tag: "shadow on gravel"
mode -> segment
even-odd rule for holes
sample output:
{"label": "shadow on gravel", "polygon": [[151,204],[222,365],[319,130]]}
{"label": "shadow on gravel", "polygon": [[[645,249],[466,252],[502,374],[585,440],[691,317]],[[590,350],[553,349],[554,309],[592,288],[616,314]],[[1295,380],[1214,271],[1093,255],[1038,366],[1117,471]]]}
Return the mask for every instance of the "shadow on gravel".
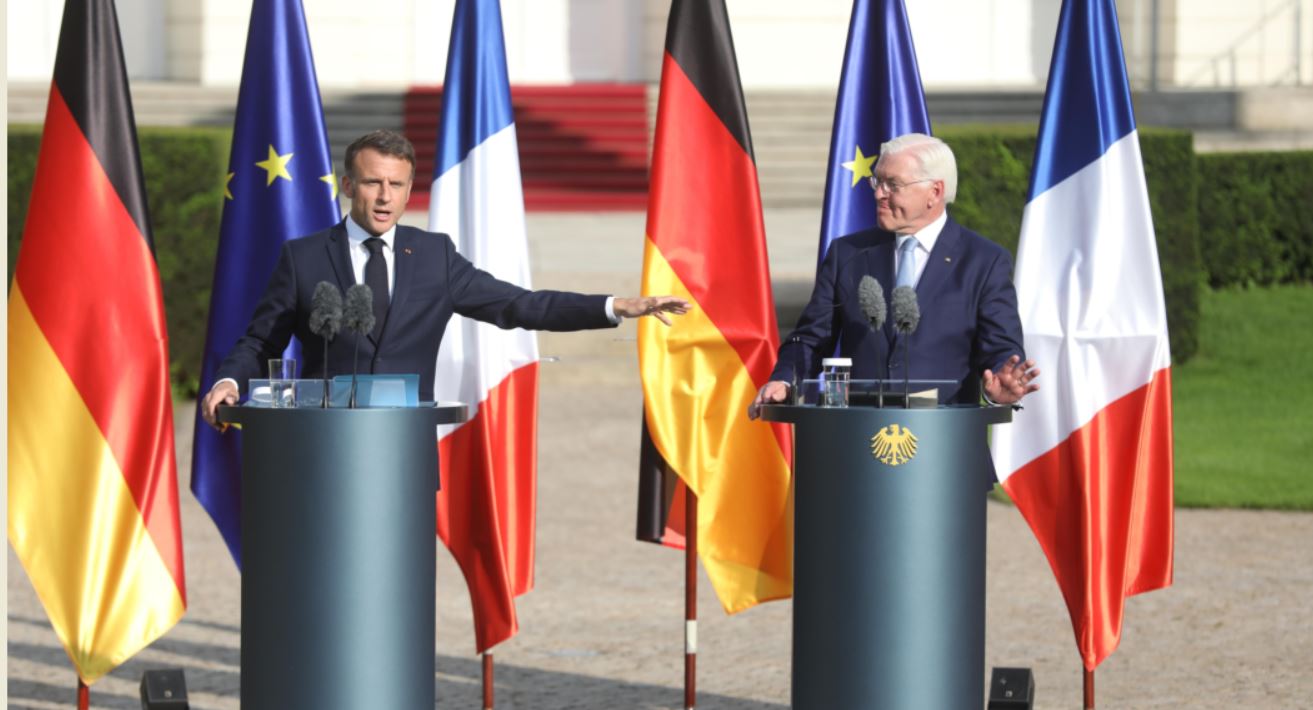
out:
{"label": "shadow on gravel", "polygon": [[[507,710],[612,710],[622,708],[637,710],[661,710],[682,708],[683,687],[624,682],[578,673],[550,671],[502,663],[495,668],[496,706]],[[148,647],[149,654],[168,654],[168,661],[143,660],[140,655],[115,669],[109,676],[136,686],[145,670],[166,667],[184,669],[192,710],[211,710],[216,707],[236,708],[240,690],[240,650],[234,646],[163,638]],[[42,679],[67,674],[67,685],[14,676],[12,666],[8,684],[10,708],[31,708],[24,701],[73,705],[76,698],[76,677],[64,650],[57,646],[11,641],[8,645],[9,658],[43,666]],[[435,688],[439,710],[481,707],[481,661],[477,658],[436,655],[435,660]],[[788,705],[738,699],[703,691],[698,696],[698,707],[710,710],[784,710]],[[92,687],[92,707],[137,710],[140,706],[139,696],[112,692],[101,682]],[[48,628],[47,621],[10,615],[11,622]],[[226,699],[218,706],[196,701],[196,692]],[[205,622],[181,622],[232,632],[233,627]]]}
{"label": "shadow on gravel", "polygon": [[[662,710],[683,708],[683,688],[679,685],[667,686],[624,682],[580,674],[550,671],[499,663],[495,667],[496,704],[497,708],[545,710],[611,710],[618,708],[637,710]],[[481,663],[479,658],[435,656],[437,708],[477,708],[481,700]],[[739,699],[700,691],[697,697],[697,707],[709,710],[785,710],[788,705]]]}
{"label": "shadow on gravel", "polygon": [[[77,699],[76,677],[70,666],[68,672],[70,683],[66,686],[58,686],[53,684],[20,679],[10,677],[8,683],[9,709],[37,707],[25,704],[20,701],[41,701],[45,703],[55,702],[67,707],[76,707]],[[140,696],[124,696],[96,690],[93,685],[90,705],[94,708],[133,708],[137,710],[141,708]]]}

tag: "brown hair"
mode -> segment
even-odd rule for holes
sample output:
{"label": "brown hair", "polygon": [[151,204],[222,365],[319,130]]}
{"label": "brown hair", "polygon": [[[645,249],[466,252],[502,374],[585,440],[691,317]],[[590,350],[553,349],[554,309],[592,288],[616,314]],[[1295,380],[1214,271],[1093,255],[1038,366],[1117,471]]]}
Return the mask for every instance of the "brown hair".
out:
{"label": "brown hair", "polygon": [[413,180],[416,162],[414,148],[411,142],[402,134],[391,130],[382,129],[370,132],[358,138],[346,148],[344,160],[344,168],[348,176],[353,176],[354,162],[355,157],[361,150],[371,149],[383,155],[404,159],[411,164],[411,176]]}

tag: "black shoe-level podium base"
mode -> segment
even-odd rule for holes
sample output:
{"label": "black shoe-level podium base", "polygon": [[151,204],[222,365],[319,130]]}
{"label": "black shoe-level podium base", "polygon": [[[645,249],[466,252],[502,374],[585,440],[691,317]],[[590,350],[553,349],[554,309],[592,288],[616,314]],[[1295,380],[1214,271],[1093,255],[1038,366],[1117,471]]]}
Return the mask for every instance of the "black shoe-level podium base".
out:
{"label": "black shoe-level podium base", "polygon": [[435,425],[464,421],[465,405],[426,406],[410,409],[282,409],[227,407],[220,409],[221,420],[243,425],[242,517],[241,705],[244,710],[357,710],[361,708],[430,708],[434,706],[435,494],[439,484]]}
{"label": "black shoe-level podium base", "polygon": [[[795,424],[795,527],[792,709],[801,710],[876,708],[883,710],[959,710],[984,706],[984,653],[986,504],[992,468],[986,441],[986,426],[1011,421],[1010,408],[947,407],[936,409],[829,408],[781,405],[764,407],[764,419]],[[880,462],[873,453],[873,439],[883,430],[887,437],[906,430],[916,437],[915,456],[897,465]]]}

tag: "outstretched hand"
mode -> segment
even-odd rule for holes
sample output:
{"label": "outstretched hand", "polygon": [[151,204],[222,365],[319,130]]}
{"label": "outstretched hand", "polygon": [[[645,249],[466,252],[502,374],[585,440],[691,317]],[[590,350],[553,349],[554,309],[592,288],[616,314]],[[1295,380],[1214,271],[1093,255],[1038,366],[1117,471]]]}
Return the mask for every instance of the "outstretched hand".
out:
{"label": "outstretched hand", "polygon": [[1032,359],[1022,363],[1019,356],[1014,355],[996,371],[986,370],[983,374],[983,388],[988,399],[998,404],[1013,404],[1021,400],[1025,395],[1038,390],[1040,386],[1032,382],[1040,373]]}
{"label": "outstretched hand", "polygon": [[671,325],[671,321],[666,314],[682,315],[688,312],[690,305],[686,300],[673,296],[650,296],[631,298],[614,298],[612,305],[615,314],[622,317],[640,317],[650,315],[656,318],[667,326]]}

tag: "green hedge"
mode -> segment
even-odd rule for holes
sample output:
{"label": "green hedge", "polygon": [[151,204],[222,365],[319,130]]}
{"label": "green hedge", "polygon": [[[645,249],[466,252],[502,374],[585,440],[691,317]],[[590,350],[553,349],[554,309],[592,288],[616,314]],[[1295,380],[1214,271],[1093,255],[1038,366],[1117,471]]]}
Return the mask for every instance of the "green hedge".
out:
{"label": "green hedge", "polygon": [[[1199,288],[1204,279],[1198,241],[1199,193],[1191,134],[1181,130],[1141,129],[1140,143],[1162,271],[1173,361],[1186,362],[1198,349]],[[960,222],[1002,244],[1015,254],[1036,143],[1035,127],[951,126],[936,129],[936,134],[952,145],[959,165],[959,192],[951,211]]]}
{"label": "green hedge", "polygon": [[[176,393],[193,397],[197,390],[221,214],[231,131],[223,129],[197,128],[178,129],[141,127],[138,133],[156,256],[162,284],[170,345],[171,373]],[[8,244],[10,284],[21,236],[33,180],[41,134],[40,127],[10,125],[8,136]]]}
{"label": "green hedge", "polygon": [[[1216,286],[1313,281],[1313,152],[1194,155],[1189,132],[1142,128],[1140,138],[1163,275],[1174,361],[1186,362],[1198,348],[1199,288],[1206,281]],[[138,131],[158,262],[163,285],[170,339],[173,381],[179,394],[194,394],[197,384],[223,199],[223,188],[230,133],[222,129],[142,128]],[[959,194],[953,209],[956,218],[1015,252],[1036,140],[1034,127],[950,126],[937,132],[954,146],[961,176]],[[8,254],[11,281],[40,141],[39,126],[9,126]]]}
{"label": "green hedge", "polygon": [[1313,151],[1276,153],[1221,153],[1198,156],[1198,167],[1201,197],[1199,208],[1202,247],[1210,285],[1214,287],[1306,283],[1313,281]]}

